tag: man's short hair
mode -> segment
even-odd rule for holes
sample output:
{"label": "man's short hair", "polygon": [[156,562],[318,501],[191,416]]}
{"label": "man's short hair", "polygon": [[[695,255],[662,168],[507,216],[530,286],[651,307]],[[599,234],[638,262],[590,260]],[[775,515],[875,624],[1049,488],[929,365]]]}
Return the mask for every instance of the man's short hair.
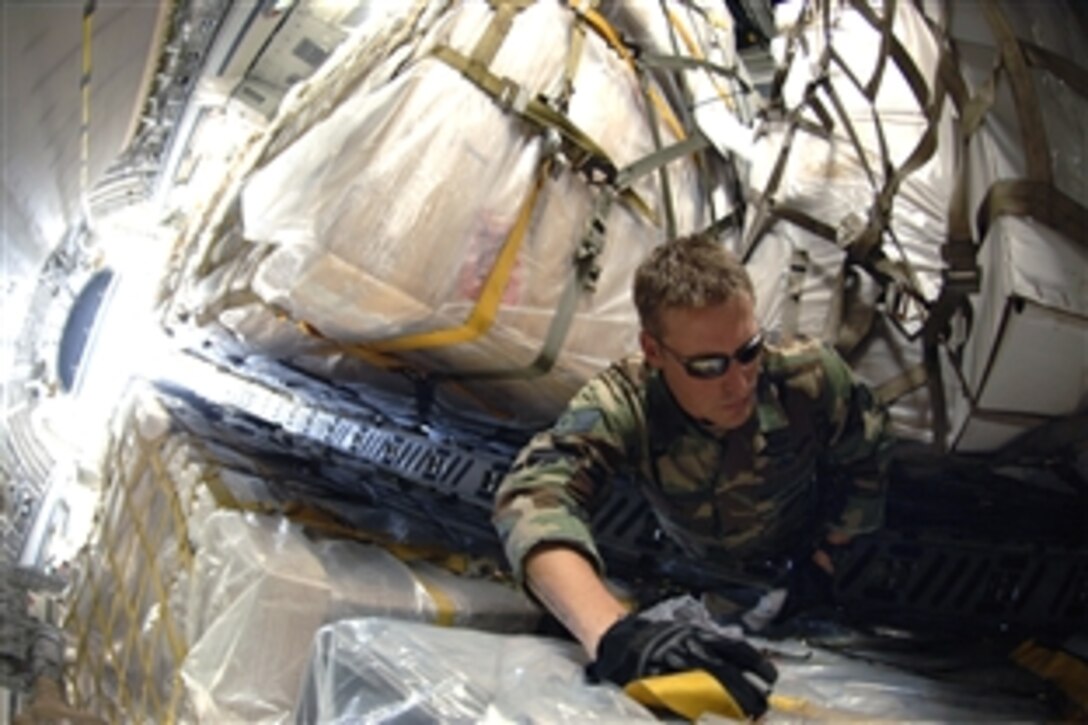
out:
{"label": "man's short hair", "polygon": [[653,249],[636,270],[633,288],[633,297],[643,329],[656,337],[663,336],[661,311],[672,308],[698,308],[724,303],[738,292],[747,293],[754,303],[754,288],[746,270],[737,258],[718,241],[706,234],[696,234],[669,241]]}

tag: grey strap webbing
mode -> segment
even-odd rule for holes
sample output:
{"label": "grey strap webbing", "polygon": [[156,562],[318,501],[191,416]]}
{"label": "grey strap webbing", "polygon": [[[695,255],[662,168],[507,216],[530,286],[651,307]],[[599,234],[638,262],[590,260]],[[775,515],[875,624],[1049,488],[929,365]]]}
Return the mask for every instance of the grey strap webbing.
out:
{"label": "grey strap webbing", "polygon": [[601,188],[594,206],[594,210],[573,260],[571,273],[562,292],[541,348],[534,360],[524,367],[469,371],[441,372],[433,374],[432,379],[438,382],[445,380],[469,381],[474,380],[500,380],[529,379],[546,373],[554,366],[571,326],[581,293],[592,289],[599,274],[598,259],[604,248],[605,221],[616,198],[615,192],[607,188]]}
{"label": "grey strap webbing", "polygon": [[[592,290],[600,271],[598,262],[604,248],[607,219],[618,196],[617,190],[605,187],[600,189],[585,231],[574,256],[571,273],[562,292],[540,350],[534,360],[524,367],[473,371],[440,372],[433,375],[434,381],[451,380],[467,381],[472,380],[529,379],[546,373],[554,366],[571,327],[581,293]],[[658,151],[618,171],[616,189],[626,189],[644,175],[674,160],[695,152],[707,146],[710,142],[700,134]]]}
{"label": "grey strap webbing", "polygon": [[721,76],[737,83],[745,93],[754,92],[752,88],[739,74],[737,69],[719,65],[705,59],[678,55],[666,55],[643,51],[636,57],[639,64],[651,69],[659,69],[673,71],[696,70],[705,70]]}
{"label": "grey strap webbing", "polygon": [[556,130],[567,144],[567,151],[575,168],[600,171],[610,180],[615,178],[616,166],[606,152],[594,141],[565,116],[534,97],[530,97],[528,90],[513,80],[499,76],[448,46],[438,46],[432,51],[435,56],[458,71],[467,79],[494,99],[501,107],[516,113],[543,130]]}
{"label": "grey strap webbing", "polygon": [[[448,46],[438,46],[432,51],[435,56],[459,72],[468,80],[490,96],[500,107],[515,113],[541,130],[552,130],[558,133],[564,144],[564,150],[573,168],[586,174],[591,182],[613,184],[617,173],[617,167],[605,150],[580,129],[562,113],[535,97],[530,97],[527,89],[511,79],[500,77]],[[648,219],[656,223],[655,217],[649,206],[632,189],[623,189],[621,198]]]}

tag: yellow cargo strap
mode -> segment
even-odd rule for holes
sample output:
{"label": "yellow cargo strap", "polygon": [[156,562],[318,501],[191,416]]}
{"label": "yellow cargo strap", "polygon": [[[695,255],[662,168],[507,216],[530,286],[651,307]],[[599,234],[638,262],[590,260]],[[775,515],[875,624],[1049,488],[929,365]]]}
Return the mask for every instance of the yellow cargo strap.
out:
{"label": "yellow cargo strap", "polygon": [[[219,505],[230,509],[272,516],[282,516],[296,524],[312,531],[340,538],[353,540],[381,547],[401,561],[423,560],[432,562],[451,572],[464,572],[467,567],[465,556],[430,548],[412,546],[397,542],[385,535],[360,530],[342,523],[326,510],[306,504],[292,501],[279,503],[263,501],[238,501],[218,477],[206,477],[205,481]],[[457,609],[456,603],[438,584],[414,570],[411,575],[423,588],[433,601],[436,609],[436,623],[443,626],[454,626]]]}
{"label": "yellow cargo strap", "polygon": [[[616,197],[615,193],[607,189],[600,189],[584,233],[575,252],[570,274],[562,292],[540,350],[534,360],[524,367],[499,369],[450,371],[434,373],[430,378],[436,382],[451,380],[489,380],[528,379],[548,372],[555,363],[571,326],[581,293],[592,291],[600,272],[598,261],[603,252],[607,219]],[[643,158],[618,172],[615,186],[622,190],[647,173],[676,159],[697,152],[710,144],[700,133],[685,140]]]}
{"label": "yellow cargo strap", "polygon": [[406,335],[353,347],[361,347],[380,353],[388,353],[453,345],[473,340],[487,331],[493,323],[512,272],[523,241],[529,228],[540,191],[548,174],[549,163],[545,162],[541,167],[522,204],[517,217],[489,273],[478,299],[465,322],[459,326],[421,333]]}
{"label": "yellow cargo strap", "polygon": [[[693,670],[685,672],[643,678],[628,684],[624,689],[625,693],[633,699],[651,709],[660,710],[664,709],[693,721],[707,714],[719,715],[731,719],[745,721],[749,719],[734,699],[714,677],[704,670]],[[782,713],[831,722],[838,722],[860,720],[873,720],[858,713],[819,706],[797,697],[771,694],[768,698],[769,708]]]}
{"label": "yellow cargo strap", "polygon": [[417,571],[412,571],[412,576],[431,598],[436,608],[435,623],[441,626],[453,627],[456,623],[457,605],[442,587],[425,575]]}
{"label": "yellow cargo strap", "polygon": [[[671,9],[667,14],[671,29],[678,33],[688,52],[693,58],[704,63],[706,68],[714,67],[706,62],[706,58],[701,49],[692,36],[689,30]],[[737,112],[737,105],[731,93],[725,92],[712,76],[711,81],[720,100],[733,112]],[[731,73],[727,71],[725,75],[735,78],[735,73]]]}
{"label": "yellow cargo strap", "polygon": [[1045,647],[1032,640],[1027,640],[1017,647],[1011,654],[1013,661],[1058,686],[1081,710],[1081,715],[1088,715],[1088,662],[1063,651]]}
{"label": "yellow cargo strap", "polygon": [[665,709],[693,721],[708,713],[719,715],[736,720],[746,720],[747,716],[732,696],[714,677],[704,670],[694,670],[685,672],[641,678],[625,686],[624,692],[634,700],[652,709]]}
{"label": "yellow cargo strap", "polygon": [[[608,21],[593,7],[596,3],[591,3],[584,0],[570,0],[569,4],[572,10],[627,63],[633,71],[638,72],[634,55]],[[676,118],[670,107],[654,88],[650,88],[648,94],[650,101],[677,139],[682,139],[686,136],[682,125]]]}

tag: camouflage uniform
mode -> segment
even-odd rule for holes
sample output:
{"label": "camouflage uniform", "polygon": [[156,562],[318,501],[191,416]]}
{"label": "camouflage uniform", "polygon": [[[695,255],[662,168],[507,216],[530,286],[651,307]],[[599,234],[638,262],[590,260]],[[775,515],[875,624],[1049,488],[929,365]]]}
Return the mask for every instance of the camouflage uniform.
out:
{"label": "camouflage uniform", "polygon": [[554,427],[535,436],[520,454],[497,492],[494,520],[518,580],[523,579],[523,557],[540,543],[565,543],[585,553],[601,572],[604,569],[589,529],[590,513],[607,497],[612,479],[620,472],[632,473],[654,508],[663,530],[691,556],[714,558],[725,566],[800,551],[833,530],[852,535],[878,529],[883,517],[885,455],[890,442],[886,432],[886,414],[832,348],[807,340],[786,348],[768,345],[762,358],[755,413],[741,428],[717,435],[679,409],[659,374],[636,357],[615,363],[580,389]]}

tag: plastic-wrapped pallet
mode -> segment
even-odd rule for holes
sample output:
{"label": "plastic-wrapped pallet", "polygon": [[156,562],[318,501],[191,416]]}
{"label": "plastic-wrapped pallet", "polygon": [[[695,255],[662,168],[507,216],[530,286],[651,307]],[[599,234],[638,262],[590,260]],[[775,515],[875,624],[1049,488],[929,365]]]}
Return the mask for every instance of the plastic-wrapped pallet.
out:
{"label": "plastic-wrapped pallet", "polygon": [[[288,104],[269,134],[269,147],[240,192],[240,217],[227,214],[203,233],[205,248],[186,301],[201,320],[223,323],[257,351],[374,391],[415,396],[421,375],[437,381],[438,406],[516,423],[537,423],[553,415],[585,379],[613,358],[634,350],[637,322],[629,294],[630,275],[646,251],[670,235],[703,229],[733,212],[731,165],[705,142],[687,104],[718,105],[732,122],[752,114],[734,54],[731,20],[719,4],[678,0],[608,3],[598,12],[590,2],[477,2],[405,4],[402,16],[367,31],[334,58]],[[716,118],[704,107],[699,121]]]}
{"label": "plastic-wrapped pallet", "polygon": [[403,562],[381,548],[344,540],[312,542],[295,526],[283,519],[217,511],[192,532],[198,554],[192,576],[179,584],[201,608],[202,617],[192,607],[189,618],[191,647],[181,669],[196,716],[202,721],[284,722],[297,696],[311,640],[320,626],[344,618],[382,615],[397,618],[504,631],[529,631],[540,613],[524,596],[500,584],[457,576],[430,564]]}
{"label": "plastic-wrapped pallet", "polygon": [[245,513],[225,506],[277,507],[264,480],[226,465],[245,465],[244,454],[214,454],[201,441],[174,429],[171,418],[151,394],[137,396],[118,420],[104,464],[108,479],[93,537],[77,563],[78,576],[71,590],[67,623],[77,653],[71,671],[77,707],[113,720],[150,721],[284,721],[291,712],[314,631],[337,618],[379,615],[504,631],[527,631],[535,626],[540,612],[523,594],[501,583],[457,575],[423,561],[403,561],[383,548],[345,539],[316,539],[282,516]]}
{"label": "plastic-wrapped pallet", "polygon": [[[377,618],[338,621],[321,629],[315,638],[294,719],[299,724],[338,722],[396,723],[484,722],[505,723],[661,722],[614,685],[588,686],[584,674],[585,655],[576,644],[530,636],[501,636],[469,630],[444,629],[418,623]],[[780,672],[765,722],[954,722],[964,720],[1013,720],[1035,722],[1047,719],[1047,707],[1027,690],[998,690],[993,681],[1024,684],[1011,665],[990,673],[989,686],[939,679],[877,662],[880,652],[862,660],[794,640],[768,643],[753,639],[755,646],[765,649]],[[706,713],[698,722],[736,722]]]}

